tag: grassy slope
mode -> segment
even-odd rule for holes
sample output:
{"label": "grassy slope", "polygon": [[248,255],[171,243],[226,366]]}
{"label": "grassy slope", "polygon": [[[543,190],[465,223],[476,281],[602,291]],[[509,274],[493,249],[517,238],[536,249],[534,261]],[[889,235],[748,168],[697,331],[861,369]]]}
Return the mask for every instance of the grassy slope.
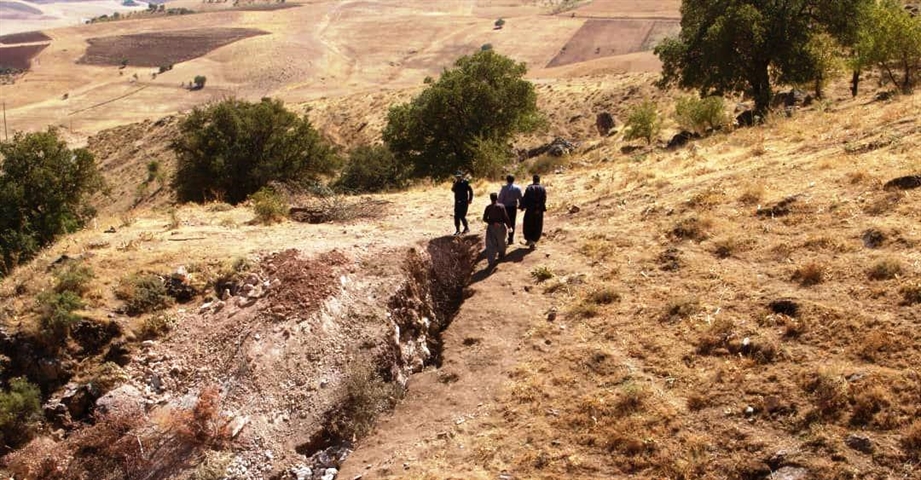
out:
{"label": "grassy slope", "polygon": [[[575,169],[546,177],[552,200],[547,240],[564,253],[545,260],[558,277],[533,289],[545,289],[560,312],[554,323],[535,317],[503,394],[487,409],[492,413],[454,428],[453,437],[422,446],[410,476],[486,478],[507,470],[519,478],[607,478],[628,473],[650,478],[760,478],[777,451],[787,451],[785,463],[806,466],[816,478],[911,478],[919,473],[902,442],[917,435],[921,387],[917,305],[903,305],[901,289],[919,285],[919,191],[886,191],[884,181],[921,170],[913,151],[919,143],[918,96],[876,104],[861,96],[771,120],[767,126],[717,135],[679,151],[623,156],[619,136],[588,142],[594,149],[571,160]],[[101,232],[119,219],[103,220],[96,229],[70,236],[3,283],[4,313],[15,323],[30,324],[32,296],[50,284],[46,266],[60,254],[94,250],[88,261],[98,273],[90,309],[101,317],[116,306],[111,290],[125,273],[137,270],[169,271],[181,264],[219,262],[230,257],[296,246],[309,251],[360,236],[402,231],[405,212],[423,212],[422,233],[433,235],[449,222],[431,208],[432,186],[384,197],[402,207],[383,218],[345,230],[286,223],[270,229],[242,225],[251,217],[244,209],[216,213],[197,208],[180,208],[178,228],[170,231],[168,215],[136,210],[115,235]],[[555,117],[553,132],[588,137],[595,110],[623,108],[618,99],[639,100],[648,87],[612,79],[591,78],[542,87],[542,103]],[[897,262],[903,271],[890,280],[869,280],[866,270],[883,258]],[[842,443],[851,432],[867,433],[876,447],[872,455],[861,454]],[[800,195],[787,216],[769,218],[755,213],[790,195]],[[813,262],[824,273],[821,283],[806,287],[793,280],[796,271]],[[769,302],[790,298],[800,306],[796,319],[770,313]],[[866,249],[860,236],[869,229],[877,229],[887,238],[879,249]],[[596,306],[588,297],[596,290],[614,291],[621,300]],[[674,235],[678,225],[701,228],[697,240]],[[169,241],[177,236],[206,238],[192,243]],[[405,231],[387,243],[403,244]],[[757,352],[741,346],[747,337]],[[567,123],[577,112],[586,117]]]}

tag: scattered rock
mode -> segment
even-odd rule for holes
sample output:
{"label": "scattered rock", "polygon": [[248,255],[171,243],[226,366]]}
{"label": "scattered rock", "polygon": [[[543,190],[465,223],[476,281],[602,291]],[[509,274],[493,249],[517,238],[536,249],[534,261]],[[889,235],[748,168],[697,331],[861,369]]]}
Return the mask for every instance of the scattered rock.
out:
{"label": "scattered rock", "polygon": [[580,207],[579,207],[575,205],[571,205],[568,211],[571,214],[575,214],[580,212],[581,211]]}
{"label": "scattered rock", "polygon": [[765,480],[807,480],[809,477],[807,470],[799,467],[785,466],[775,471],[764,477]]}
{"label": "scattered rock", "polygon": [[126,384],[119,387],[109,392],[97,399],[96,404],[97,411],[103,413],[118,411],[135,411],[142,407],[144,403],[144,394],[134,386]]}
{"label": "scattered rock", "polygon": [[700,138],[700,135],[696,133],[685,131],[681,131],[670,139],[667,145],[667,149],[676,149],[681,147],[685,145],[691,141],[689,140]]}
{"label": "scattered rock", "polygon": [[547,322],[551,322],[555,321],[557,314],[557,310],[554,306],[548,311],[547,316]]}
{"label": "scattered rock", "polygon": [[845,440],[845,444],[852,449],[868,454],[873,452],[874,448],[872,441],[868,436],[861,434],[854,434],[852,433],[847,436]]}
{"label": "scattered rock", "polygon": [[884,186],[885,189],[895,189],[906,190],[921,187],[921,175],[907,175],[909,176],[898,177],[887,182]]}

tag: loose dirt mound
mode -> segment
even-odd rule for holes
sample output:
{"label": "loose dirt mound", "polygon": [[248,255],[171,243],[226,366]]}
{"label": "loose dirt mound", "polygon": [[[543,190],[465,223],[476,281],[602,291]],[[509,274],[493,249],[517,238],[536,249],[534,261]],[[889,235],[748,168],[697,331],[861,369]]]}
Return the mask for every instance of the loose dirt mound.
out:
{"label": "loose dirt mound", "polygon": [[307,260],[299,257],[299,252],[295,250],[287,250],[268,258],[265,262],[266,272],[278,280],[285,288],[274,291],[270,297],[273,305],[271,310],[274,314],[304,318],[319,309],[324,301],[338,289],[334,268],[345,264],[348,258],[336,251],[321,255],[317,260]]}
{"label": "loose dirt mound", "polygon": [[[36,31],[24,32],[5,35],[0,36],[0,44],[9,45],[22,44],[27,43],[50,42],[52,39],[42,32]],[[0,2],[0,9],[4,6],[6,2]]]}
{"label": "loose dirt mound", "polygon": [[625,19],[592,19],[587,21],[552,60],[547,64],[547,68],[556,67],[601,58],[651,50],[659,40],[678,31],[679,27],[678,21],[668,20]]}
{"label": "loose dirt mound", "polygon": [[176,64],[202,56],[219,47],[250,37],[269,34],[263,30],[240,28],[210,28],[177,31],[157,32],[139,34],[92,38],[88,39],[89,47],[79,63],[98,65],[120,65],[126,59],[130,65],[153,67]]}
{"label": "loose dirt mound", "polygon": [[39,45],[23,45],[8,47],[4,47],[0,48],[0,69],[7,68],[21,70],[27,70],[31,65],[31,60],[49,45],[40,43]]}

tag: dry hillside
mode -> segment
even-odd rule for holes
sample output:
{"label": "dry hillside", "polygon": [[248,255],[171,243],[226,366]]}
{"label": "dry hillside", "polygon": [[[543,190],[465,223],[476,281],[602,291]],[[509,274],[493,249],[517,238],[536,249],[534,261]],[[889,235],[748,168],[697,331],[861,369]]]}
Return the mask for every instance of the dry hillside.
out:
{"label": "dry hillside", "polygon": [[[325,224],[254,225],[249,209],[214,205],[153,211],[143,204],[123,215],[111,213],[85,231],[66,238],[2,283],[6,340],[34,327],[37,294],[50,288],[62,254],[93,269],[84,323],[56,374],[77,394],[91,382],[112,390],[99,405],[138,405],[143,412],[127,444],[98,427],[71,430],[86,412],[65,392],[62,430],[51,429],[10,463],[19,475],[38,464],[66,464],[60,454],[95,438],[110,439],[112,456],[160,478],[199,478],[210,470],[238,478],[319,478],[335,467],[341,478],[792,478],[918,478],[921,391],[918,306],[921,302],[917,177],[890,184],[890,180],[920,173],[914,150],[921,139],[916,96],[876,102],[868,95],[852,100],[842,94],[756,128],[722,132],[675,151],[645,147],[625,155],[621,134],[600,138],[589,120],[600,110],[618,111],[652,92],[648,76],[608,76],[541,84],[541,103],[553,120],[543,140],[558,133],[581,141],[579,150],[544,177],[552,199],[545,237],[536,251],[516,246],[495,272],[466,252],[479,246],[478,234],[462,241],[450,238],[450,211],[433,199],[447,191],[441,184],[347,202],[353,214]],[[112,178],[141,178],[146,160],[161,152],[176,118],[106,132],[100,138],[123,138],[108,154],[92,141]],[[137,315],[125,304],[125,287],[138,272],[168,276],[176,272],[203,293],[159,312]],[[369,127],[329,116],[337,110],[322,104],[310,111],[320,125],[337,125],[340,137],[352,143]],[[365,432],[376,410],[395,404],[356,445],[341,430]],[[187,416],[210,419],[197,435],[180,425]],[[217,399],[221,411],[204,417],[201,399]],[[475,214],[494,183],[479,182]],[[405,398],[387,382],[406,382]],[[659,102],[666,111],[671,95],[662,95]]]}

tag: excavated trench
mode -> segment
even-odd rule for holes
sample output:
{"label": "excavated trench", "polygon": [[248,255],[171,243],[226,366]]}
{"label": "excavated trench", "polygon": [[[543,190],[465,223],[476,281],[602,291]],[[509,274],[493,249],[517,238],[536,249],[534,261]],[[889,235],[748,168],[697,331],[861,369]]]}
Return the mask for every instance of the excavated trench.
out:
{"label": "excavated trench", "polygon": [[[481,244],[479,237],[441,237],[428,242],[424,249],[411,248],[407,251],[402,267],[404,278],[403,283],[387,302],[387,310],[393,333],[384,352],[372,360],[376,377],[389,385],[404,388],[410,376],[429,367],[440,368],[442,361],[442,332],[448,328],[464,303]],[[355,400],[347,393],[339,404],[325,414],[326,424],[306,442],[297,447],[295,451],[309,458],[303,468],[289,471],[299,480],[335,478],[338,467],[350,452],[355,438],[344,438],[333,424],[342,418],[343,412],[355,406],[349,404]]]}

